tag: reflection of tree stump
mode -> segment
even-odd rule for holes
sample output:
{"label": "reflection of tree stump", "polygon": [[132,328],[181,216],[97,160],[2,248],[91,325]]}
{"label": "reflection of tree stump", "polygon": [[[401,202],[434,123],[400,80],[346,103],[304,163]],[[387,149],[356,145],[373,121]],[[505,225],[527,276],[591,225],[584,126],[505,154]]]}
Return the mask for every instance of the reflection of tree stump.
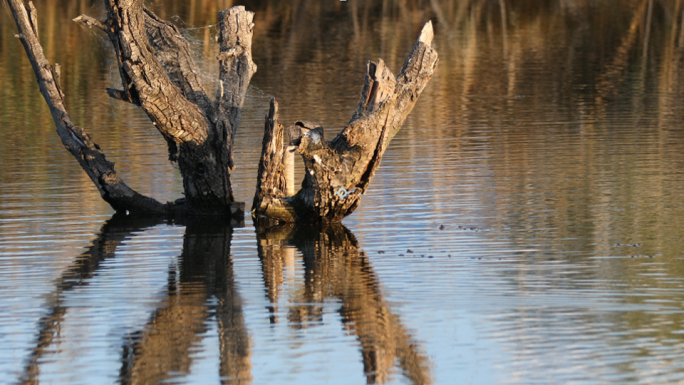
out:
{"label": "reflection of tree stump", "polygon": [[117,247],[134,232],[159,224],[160,220],[156,218],[135,218],[116,214],[102,226],[99,234],[90,247],[73,262],[62,274],[55,284],[55,290],[48,298],[48,314],[40,319],[38,323],[38,330],[35,347],[18,382],[29,384],[38,383],[39,367],[44,354],[52,344],[59,331],[68,310],[64,305],[65,294],[73,290],[86,286],[105,260],[114,257]]}
{"label": "reflection of tree stump", "polygon": [[[242,310],[242,302],[236,287],[230,253],[232,230],[230,225],[198,221],[187,224],[179,267],[170,269],[168,291],[145,327],[126,336],[122,348],[120,379],[122,383],[157,383],[181,373],[188,373],[192,364],[192,347],[198,343],[207,329],[207,322],[216,319],[220,346],[219,376],[232,383],[251,383],[251,348]],[[296,302],[309,304],[292,307],[288,321],[295,327],[301,327],[309,320],[322,319],[322,305],[326,298],[337,298],[342,304],[340,312],[346,329],[358,336],[366,376],[371,383],[383,383],[396,369],[394,365],[398,361],[401,372],[415,384],[430,383],[427,359],[400,320],[383,301],[377,278],[353,234],[341,224],[301,226],[288,225],[270,229],[257,228],[258,249],[269,299],[276,304],[283,279],[283,268],[293,263],[287,259],[295,246],[302,254],[306,271],[305,282]],[[39,321],[35,349],[27,361],[21,382],[31,383],[37,379],[44,358],[69,309],[63,305],[66,292],[88,285],[105,259],[115,257],[117,246],[135,232],[162,223],[153,217],[142,220],[116,214],[103,228],[92,246],[64,272],[48,302],[49,314]]]}
{"label": "reflection of tree stump", "polygon": [[[230,226],[210,225],[206,222],[188,223],[179,268],[178,282],[170,287],[164,304],[153,316],[146,328],[127,339],[132,344],[124,346],[122,376],[129,384],[140,384],[157,383],[178,373],[189,373],[191,362],[191,348],[199,342],[202,334],[206,332],[206,322],[215,314],[218,325],[220,352],[219,374],[227,382],[237,384],[251,383],[251,355],[249,339],[244,322],[241,299],[236,290],[230,253],[232,230]],[[213,297],[218,304],[214,307],[208,304]],[[171,270],[169,282],[173,281],[175,272]]]}
{"label": "reflection of tree stump", "polygon": [[[232,228],[229,224],[209,223],[205,221],[187,224],[178,274],[175,268],[169,271],[169,284],[167,294],[145,328],[126,336],[122,349],[120,381],[125,384],[145,384],[158,383],[182,373],[189,373],[192,363],[191,348],[200,342],[208,321],[215,317],[218,325],[220,352],[219,374],[225,381],[236,384],[251,383],[251,354],[249,338],[245,327],[240,296],[236,291],[230,255]],[[89,249],[75,260],[72,266],[65,270],[47,304],[50,313],[40,319],[36,347],[27,362],[25,370],[19,381],[23,383],[35,383],[40,370],[41,359],[52,343],[69,309],[63,305],[65,294],[74,289],[88,285],[105,259],[114,258],[118,246],[135,232],[154,226],[163,222],[158,218],[137,218],[116,214],[102,228],[100,233]],[[212,297],[218,305],[210,305]]]}
{"label": "reflection of tree stump", "polygon": [[305,272],[304,285],[295,302],[307,304],[293,307],[289,313],[289,321],[293,327],[304,327],[308,322],[322,320],[322,304],[326,298],[337,298],[342,304],[340,311],[345,328],[357,336],[360,342],[365,374],[369,383],[385,383],[395,370],[394,366],[397,361],[403,374],[415,384],[425,384],[430,382],[428,362],[398,316],[392,313],[383,299],[378,281],[364,252],[359,250],[359,244],[353,234],[340,223],[315,226],[283,226],[272,228],[257,228],[257,238],[260,246],[259,251],[269,299],[276,301],[280,285],[274,283],[272,277],[280,276],[281,283],[285,247],[294,246],[303,254]]}

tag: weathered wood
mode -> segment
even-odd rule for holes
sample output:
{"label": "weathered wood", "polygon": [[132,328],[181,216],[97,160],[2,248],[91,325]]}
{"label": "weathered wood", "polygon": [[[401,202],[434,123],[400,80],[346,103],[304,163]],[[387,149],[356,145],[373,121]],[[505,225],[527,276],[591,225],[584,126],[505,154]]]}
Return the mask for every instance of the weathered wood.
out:
{"label": "weathered wood", "polygon": [[60,89],[52,67],[45,57],[36,32],[38,28],[35,8],[30,2],[31,18],[20,0],[7,0],[18,28],[18,36],[24,47],[28,58],[32,66],[39,85],[40,90],[52,114],[59,137],[66,148],[77,160],[82,168],[90,178],[98,189],[102,197],[106,201],[117,211],[129,211],[152,214],[164,214],[171,211],[170,206],[162,204],[152,198],[146,197],[138,193],[125,184],[118,176],[114,168],[114,163],[108,161],[100,148],[83,129],[75,127],[67,111],[63,95]]}
{"label": "weathered wood", "polygon": [[296,150],[303,158],[306,172],[301,190],[294,196],[286,196],[282,181],[282,126],[277,120],[277,104],[273,101],[265,127],[263,150],[252,213],[256,221],[301,222],[336,222],[349,215],[359,206],[361,194],[365,193],[388,145],[398,131],[434,72],[438,59],[437,53],[431,46],[434,35],[431,22],[427,22],[398,76],[394,76],[381,59],[376,63],[369,62],[358,107],[348,125],[331,141],[325,141],[322,127],[310,122],[297,122],[287,130],[294,139],[291,144],[297,146]]}
{"label": "weathered wood", "polygon": [[292,196],[296,194],[295,185],[295,173],[294,156],[295,146],[288,145],[285,149],[283,162],[284,168],[286,188],[286,196]]}
{"label": "weathered wood", "polygon": [[105,32],[114,46],[122,84],[122,90],[106,89],[111,97],[138,105],[144,110],[168,144],[170,160],[178,162],[186,197],[173,203],[163,204],[137,194],[120,181],[113,170],[113,164],[106,161],[99,149],[82,130],[74,128],[64,107],[63,97],[59,84],[59,66],[53,69],[44,58],[37,37],[37,22],[35,7],[30,3],[31,12],[27,12],[20,0],[8,0],[18,25],[19,32],[28,54],[65,146],[74,154],[100,191],[102,195],[116,210],[169,215],[186,214],[207,214],[243,218],[244,203],[234,201],[229,172],[234,168],[232,155],[235,132],[240,123],[240,113],[249,82],[257,68],[251,60],[252,14],[240,6],[220,13],[221,23],[220,85],[215,102],[208,97],[191,54],[188,43],[175,26],[160,19],[149,10],[144,8],[142,0],[103,0],[107,13],[104,21],[83,15],[73,20],[87,27],[95,27]]}
{"label": "weathered wood", "polygon": [[286,180],[284,170],[284,155],[285,147],[283,142],[284,132],[284,128],[278,120],[278,106],[276,100],[271,98],[269,112],[265,120],[265,124],[266,128],[262,145],[262,150],[257,177],[257,187],[253,203],[253,216],[263,211],[275,212],[279,210],[285,210],[275,218],[286,218],[284,222],[295,222],[296,218],[294,210],[287,206],[282,204],[283,200],[287,197],[287,191]]}
{"label": "weathered wood", "polygon": [[219,84],[216,92],[217,126],[221,140],[225,142],[228,150],[224,159],[231,171],[234,167],[232,155],[235,132],[241,121],[241,112],[248,87],[257,68],[256,64],[252,60],[252,54],[251,50],[253,30],[254,25],[253,20],[254,14],[245,10],[241,5],[219,12],[219,31],[218,42],[220,46],[220,51],[217,60],[219,60]]}
{"label": "weathered wood", "polygon": [[208,114],[213,112],[212,102],[208,96],[196,65],[192,57],[190,45],[176,26],[161,19],[148,9],[144,7],[145,27],[145,33],[150,46],[155,56],[165,71],[169,79],[181,92],[188,101],[198,106],[203,113]]}
{"label": "weathered wood", "polygon": [[[63,96],[59,86],[59,68],[53,70],[44,58],[37,37],[36,12],[32,5],[30,15],[19,0],[9,0],[22,39],[65,146],[74,154],[107,201],[117,210],[171,215],[182,214],[242,217],[244,205],[234,201],[230,178],[233,167],[233,142],[247,88],[256,68],[251,56],[251,42],[253,31],[253,14],[238,6],[220,13],[219,55],[220,67],[219,84],[214,102],[208,97],[190,53],[189,45],[176,27],[160,19],[144,7],[142,0],[103,0],[108,14],[103,22],[87,16],[80,16],[73,20],[89,27],[96,27],[107,34],[115,49],[122,85],[122,90],[106,90],[113,98],[139,105],[147,114],[168,144],[170,160],[178,163],[183,181],[185,198],[165,205],[136,193],[120,181],[109,162],[85,133],[73,126],[63,105]],[[284,128],[277,119],[277,104],[273,101],[266,121],[263,148],[252,212],[255,218],[281,222],[336,222],[353,212],[359,205],[361,195],[366,191],[389,143],[401,126],[433,73],[437,62],[437,54],[431,47],[433,37],[432,24],[427,22],[400,73],[396,78],[380,59],[377,63],[369,62],[358,107],[348,125],[331,141],[325,141],[323,127],[306,121],[297,122],[287,130],[297,153],[302,156],[306,170],[302,188],[293,196],[293,183],[287,181],[284,164]]]}
{"label": "weathered wood", "polygon": [[110,31],[109,35],[116,49],[124,74],[122,82],[132,99],[137,101],[150,118],[162,135],[180,144],[191,143],[196,147],[207,141],[208,131],[204,116],[199,108],[184,97],[180,89],[173,84],[160,63],[156,58],[147,38],[145,26],[145,15],[141,0],[109,0],[104,2],[108,13],[105,24]]}
{"label": "weathered wood", "polygon": [[[230,180],[230,172],[233,168],[232,146],[235,129],[239,123],[239,112],[224,112],[233,108],[240,109],[247,88],[240,85],[250,80],[255,68],[243,73],[233,73],[232,82],[238,85],[227,109],[224,102],[218,100],[215,106],[207,96],[189,52],[189,45],[176,28],[156,17],[151,11],[144,9],[141,0],[106,0],[107,19],[104,24],[110,30],[108,34],[116,50],[121,69],[123,92],[130,96],[128,100],[140,105],[169,144],[169,158],[178,162],[183,181],[185,196],[185,211],[194,214],[242,215],[242,206],[235,203]],[[228,12],[233,18],[230,23],[221,23],[222,35],[233,36],[232,42],[221,43],[221,52],[240,50],[247,40],[251,49],[252,24],[250,12],[245,11],[244,7],[236,7]],[[226,79],[220,83],[226,88]]]}

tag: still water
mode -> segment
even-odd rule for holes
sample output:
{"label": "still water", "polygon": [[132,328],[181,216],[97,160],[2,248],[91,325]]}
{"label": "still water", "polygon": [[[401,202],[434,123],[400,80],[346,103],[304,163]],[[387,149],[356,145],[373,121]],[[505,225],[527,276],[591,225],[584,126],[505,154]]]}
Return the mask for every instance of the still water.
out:
{"label": "still water", "polygon": [[[322,123],[330,139],[350,118],[358,99],[366,60],[384,59],[396,73],[426,19],[434,20],[440,61],[437,72],[389,149],[358,211],[337,226],[255,229],[247,217],[243,228],[197,221],[181,224],[116,216],[59,141],[4,2],[0,22],[0,383],[106,384],[111,383],[252,384],[625,384],[680,383],[684,381],[684,134],[684,5],[678,0],[392,1],[246,1],[255,13],[254,57],[257,67],[236,142],[235,196],[251,203],[268,99],[276,96],[285,124],[301,119]],[[102,14],[89,0],[36,0],[46,57],[61,64],[67,106],[75,123],[88,129],[129,185],[162,201],[177,199],[183,190],[177,170],[167,162],[165,144],[141,111],[108,99],[103,89],[118,84],[111,49],[101,35],[69,21],[82,13]],[[178,24],[191,41],[209,85],[216,80],[215,14],[239,1],[154,1],[148,5],[161,16]]]}

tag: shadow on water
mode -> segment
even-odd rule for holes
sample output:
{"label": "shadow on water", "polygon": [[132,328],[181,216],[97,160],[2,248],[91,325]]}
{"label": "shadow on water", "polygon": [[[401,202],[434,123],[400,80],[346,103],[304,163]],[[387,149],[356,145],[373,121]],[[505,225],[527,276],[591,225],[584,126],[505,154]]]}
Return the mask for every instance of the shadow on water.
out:
{"label": "shadow on water", "polygon": [[[304,278],[304,288],[295,294],[294,302],[301,305],[293,306],[288,313],[288,323],[295,328],[303,328],[312,323],[322,323],[323,314],[322,305],[327,298],[338,299],[342,305],[339,311],[345,329],[356,335],[360,343],[365,376],[368,383],[383,383],[390,379],[397,361],[402,374],[415,384],[430,384],[428,359],[421,351],[416,342],[382,298],[379,281],[353,233],[341,224],[328,224],[319,226],[298,226],[288,225],[266,229],[257,229],[258,253],[262,263],[263,275],[269,301],[273,304],[278,303],[279,290],[283,284],[283,271],[292,261],[295,247],[302,254],[305,271]],[[276,309],[272,307],[271,322],[279,322],[274,314]]]}
{"label": "shadow on water", "polygon": [[[145,325],[121,336],[119,383],[125,384],[143,384],[158,383],[190,373],[194,352],[212,323],[216,321],[220,352],[218,373],[222,383],[241,384],[252,382],[250,337],[243,313],[242,299],[237,289],[230,251],[234,224],[219,224],[208,221],[193,221],[186,224],[183,247],[178,263],[169,267],[167,284],[163,297]],[[289,310],[288,321],[292,328],[304,328],[312,319],[322,323],[322,304],[326,298],[338,299],[342,304],[339,311],[345,329],[358,337],[367,383],[383,383],[392,378],[397,363],[402,374],[414,384],[430,384],[428,360],[399,319],[383,300],[379,282],[353,234],[341,224],[314,227],[287,226],[257,229],[258,254],[262,264],[263,278],[270,303],[276,303],[283,280],[283,271],[292,260],[295,247],[302,254],[305,271],[303,291],[296,293],[296,304]],[[105,223],[90,247],[73,261],[57,280],[45,306],[47,314],[39,319],[37,336],[18,383],[35,384],[40,382],[41,364],[50,360],[69,310],[69,293],[88,286],[109,259],[116,258],[118,246],[165,221],[152,218],[135,218],[116,214]],[[107,318],[93,318],[90,325],[80,327],[98,327],[97,322],[107,322]],[[278,322],[276,315],[271,312],[271,322]]]}

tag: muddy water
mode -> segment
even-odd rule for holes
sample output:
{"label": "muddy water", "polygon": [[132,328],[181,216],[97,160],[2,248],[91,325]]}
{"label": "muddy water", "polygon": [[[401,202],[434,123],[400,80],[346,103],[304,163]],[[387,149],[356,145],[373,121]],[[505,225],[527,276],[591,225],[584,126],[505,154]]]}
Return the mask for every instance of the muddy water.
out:
{"label": "muddy water", "polygon": [[[434,20],[440,61],[437,72],[389,149],[359,210],[340,225],[315,228],[285,227],[268,231],[255,230],[248,218],[244,227],[232,228],[216,223],[177,224],[115,216],[60,143],[4,4],[0,24],[0,383],[331,383],[539,384],[556,383],[681,383],[684,342],[684,136],[683,9],[680,1],[425,1],[255,1],[246,5],[255,12],[254,60],[258,65],[237,139],[235,194],[241,201],[252,202],[265,108],[271,96],[279,101],[284,122],[305,119],[322,123],[330,139],[349,119],[357,101],[366,60],[383,58],[396,72],[425,20]],[[182,188],[177,170],[166,161],[164,142],[139,110],[107,99],[103,89],[118,84],[111,50],[100,35],[68,21],[81,13],[100,14],[88,1],[36,1],[46,56],[62,65],[62,80],[72,120],[90,132],[130,186],[164,201],[179,198]],[[152,2],[154,11],[180,25],[191,41],[211,89],[216,74],[215,13],[237,1]]]}

